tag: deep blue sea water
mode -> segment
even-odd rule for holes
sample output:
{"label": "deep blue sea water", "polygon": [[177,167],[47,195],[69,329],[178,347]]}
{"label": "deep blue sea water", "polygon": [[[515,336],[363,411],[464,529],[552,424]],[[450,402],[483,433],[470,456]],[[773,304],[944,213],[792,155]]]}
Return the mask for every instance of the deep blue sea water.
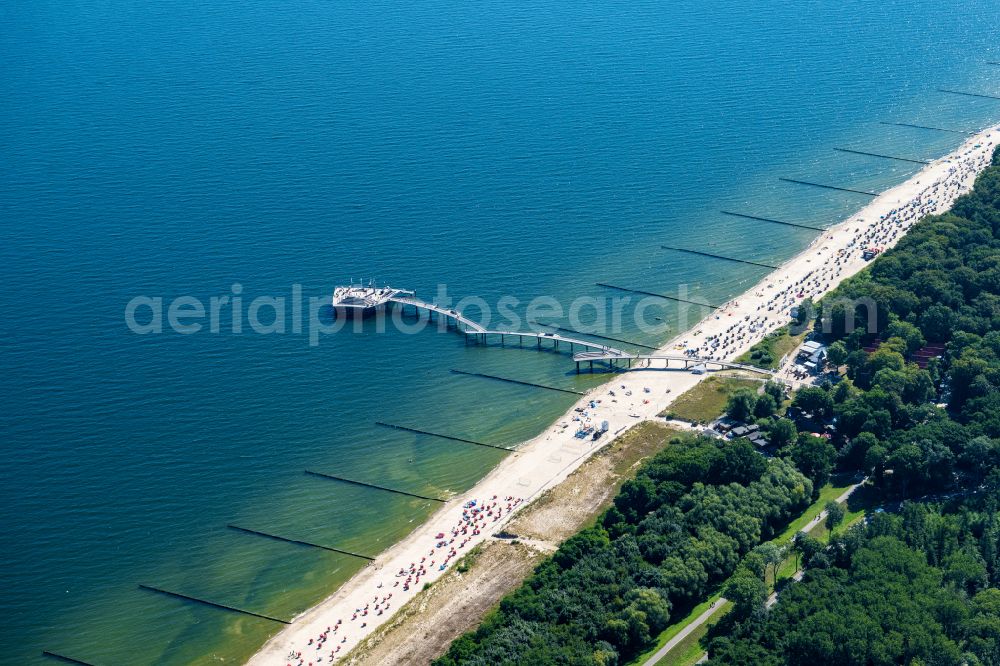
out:
{"label": "deep blue sea water", "polygon": [[[316,602],[361,566],[352,558],[227,531],[228,522],[372,554],[404,535],[435,508],[428,503],[303,475],[308,468],[428,493],[467,488],[499,461],[503,452],[378,428],[375,419],[501,444],[514,444],[536,434],[571,403],[573,396],[451,374],[457,368],[584,390],[601,377],[575,376],[565,354],[468,346],[455,334],[342,331],[310,346],[307,334],[212,333],[135,335],[124,323],[125,306],[133,297],[229,296],[238,282],[246,303],[261,295],[328,297],[335,283],[372,276],[431,298],[442,283],[455,298],[514,296],[524,304],[536,296],[608,298],[598,281],[722,302],[761,278],[761,269],[660,250],[661,243],[703,246],[768,263],[790,258],[815,236],[811,231],[722,216],[722,208],[818,226],[834,224],[865,204],[865,197],[780,183],[779,175],[876,190],[901,182],[919,165],[833,152],[837,146],[921,158],[940,156],[961,143],[961,134],[879,124],[882,120],[972,130],[1000,119],[1000,101],[940,93],[942,87],[1000,95],[1000,8],[995,1],[817,2],[583,3],[344,2],[83,0],[3,3],[0,21],[0,393],[3,457],[0,467],[0,663],[42,663],[42,648],[101,664],[233,662],[250,654],[276,625],[144,592],[143,582],[287,618]],[[630,323],[615,336],[652,345],[671,336],[644,333]],[[648,312],[678,326],[678,307],[665,302]]]}

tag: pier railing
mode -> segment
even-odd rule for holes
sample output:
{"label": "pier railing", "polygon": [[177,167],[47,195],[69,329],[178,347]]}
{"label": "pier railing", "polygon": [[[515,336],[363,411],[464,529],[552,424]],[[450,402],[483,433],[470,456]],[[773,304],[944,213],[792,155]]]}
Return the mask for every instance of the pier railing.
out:
{"label": "pier railing", "polygon": [[[634,364],[645,361],[665,361],[668,370],[671,362],[683,363],[685,371],[701,365],[708,372],[731,369],[773,376],[775,372],[748,365],[693,356],[662,354],[635,354],[603,344],[552,332],[497,330],[488,329],[456,310],[442,307],[413,297],[394,296],[388,300],[403,306],[410,306],[417,312],[424,309],[432,319],[434,313],[453,323],[455,329],[465,335],[467,340],[474,339],[478,342],[487,343],[490,336],[499,339],[502,346],[508,338],[517,338],[519,344],[523,345],[525,339],[535,339],[537,347],[541,347],[543,341],[549,341],[555,349],[561,344],[568,345],[579,374],[581,363],[588,363],[592,371],[594,362],[605,363],[616,369],[621,365],[631,369]],[[587,351],[576,352],[578,347]]]}

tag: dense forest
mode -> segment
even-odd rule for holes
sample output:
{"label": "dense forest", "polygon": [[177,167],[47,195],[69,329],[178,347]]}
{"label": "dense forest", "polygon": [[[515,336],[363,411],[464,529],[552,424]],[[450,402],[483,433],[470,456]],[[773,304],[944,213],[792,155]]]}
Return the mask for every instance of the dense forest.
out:
{"label": "dense forest", "polygon": [[[823,548],[812,548],[803,581],[783,590],[775,606],[766,612],[760,594],[741,604],[716,627],[706,642],[713,664],[1000,664],[1000,403],[1000,181],[1000,149],[991,167],[978,177],[974,191],[958,200],[947,214],[925,218],[868,270],[845,282],[821,303],[815,331],[830,343],[830,362],[845,367],[846,379],[797,392],[792,413],[821,427],[833,425],[830,451],[809,457],[827,467],[861,468],[868,472],[882,500],[917,498],[898,504],[898,515],[876,513]],[[869,305],[875,304],[876,331],[866,330]]]}
{"label": "dense forest", "polygon": [[458,638],[437,664],[616,664],[632,656],[668,625],[672,608],[703,597],[708,589],[730,575],[742,557],[809,504],[813,484],[785,460],[760,456],[746,440],[733,444],[703,437],[678,436],[642,467],[635,478],[626,482],[611,507],[596,525],[568,539],[519,589],[504,599],[478,630]]}
{"label": "dense forest", "polygon": [[1000,489],[992,488],[971,500],[951,502],[945,508],[912,502],[903,503],[899,515],[875,514],[868,522],[832,538],[830,545],[808,557],[806,575],[801,583],[788,585],[773,608],[764,613],[763,598],[748,604],[738,604],[713,630],[709,643],[712,664],[739,664],[761,666],[784,664],[836,665],[847,664],[963,664],[993,666],[1000,664],[1000,520],[997,514]]}
{"label": "dense forest", "polygon": [[[735,606],[704,641],[715,664],[1000,664],[1000,390],[1000,149],[972,192],[960,198],[949,213],[923,219],[893,248],[800,316],[815,318],[815,335],[829,344],[828,362],[839,369],[820,385],[799,390],[784,414],[781,392],[770,385],[763,393],[744,392],[730,400],[729,413],[760,425],[777,449],[775,457],[761,457],[745,439],[728,442],[692,437],[676,438],[623,486],[613,505],[594,526],[571,538],[473,632],[458,638],[436,664],[621,664],[638,654],[670,621],[672,610],[690,607],[720,585]],[[870,493],[889,510],[870,513],[864,523],[833,537],[827,546],[805,537],[795,544],[807,569],[802,582],[788,584],[771,610],[765,608],[767,563],[758,546],[807,506],[814,492],[837,470],[861,470],[871,478]]]}

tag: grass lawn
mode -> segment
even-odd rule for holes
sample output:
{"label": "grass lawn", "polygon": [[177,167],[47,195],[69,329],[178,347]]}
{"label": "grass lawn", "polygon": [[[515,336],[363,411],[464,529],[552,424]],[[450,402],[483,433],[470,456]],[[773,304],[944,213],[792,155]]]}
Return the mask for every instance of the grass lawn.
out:
{"label": "grass lawn", "polygon": [[[815,517],[821,513],[827,502],[837,499],[841,495],[854,483],[849,477],[845,479],[839,479],[835,477],[832,482],[821,489],[819,498],[809,506],[803,514],[789,525],[784,532],[773,540],[776,544],[788,547],[789,553],[779,567],[777,577],[779,581],[791,577],[797,570],[797,563],[795,554],[790,548],[792,539],[798,531],[806,531],[812,536],[824,542],[828,540],[829,534],[824,521],[815,522]],[[844,521],[837,529],[841,530],[864,516],[864,508],[845,515]]]}
{"label": "grass lawn", "polygon": [[697,663],[705,653],[700,644],[701,639],[732,607],[733,603],[727,601],[717,613],[708,621],[693,631],[681,641],[658,663],[664,666],[690,666]]}
{"label": "grass lawn", "polygon": [[[655,644],[632,660],[627,662],[626,666],[642,664],[687,626],[695,620],[711,606],[711,604],[721,598],[721,592],[717,592],[703,602],[695,607],[682,619],[671,625],[658,636]],[[724,612],[720,609],[719,613]],[[666,663],[666,659],[662,663]]]}
{"label": "grass lawn", "polygon": [[713,375],[700,382],[677,398],[662,415],[687,421],[707,423],[721,416],[725,409],[729,396],[739,389],[747,388],[755,390],[761,386],[761,382],[757,380],[728,376]]}
{"label": "grass lawn", "polygon": [[820,491],[819,498],[810,505],[798,518],[791,522],[785,530],[773,540],[780,545],[789,543],[794,535],[799,531],[803,530],[813,523],[814,519],[823,509],[826,503],[837,498],[845,492],[855,482],[849,479],[840,479],[835,477],[825,486]]}
{"label": "grass lawn", "polygon": [[738,362],[770,370],[776,370],[782,358],[797,347],[807,335],[807,331],[794,336],[790,334],[787,326],[781,328],[770,334],[737,359]]}
{"label": "grass lawn", "polygon": [[[853,511],[847,511],[843,522],[836,529],[839,534],[863,520],[867,511],[863,508]],[[829,541],[830,533],[823,521],[811,530],[810,534],[814,537],[825,543]]]}

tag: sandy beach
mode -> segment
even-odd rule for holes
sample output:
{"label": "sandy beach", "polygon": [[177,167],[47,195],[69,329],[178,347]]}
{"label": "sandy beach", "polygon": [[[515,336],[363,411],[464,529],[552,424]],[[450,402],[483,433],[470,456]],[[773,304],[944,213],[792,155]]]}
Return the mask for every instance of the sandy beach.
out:
{"label": "sandy beach", "polygon": [[[655,418],[673,399],[705,377],[680,370],[665,371],[663,362],[658,365],[608,377],[609,382],[589,392],[551,427],[516,450],[470,490],[451,499],[424,524],[383,553],[327,599],[294,619],[293,623],[269,640],[248,663],[256,665],[303,665],[337,662],[429,583],[437,579],[469,550],[501,529],[513,514],[562,480],[599,448],[642,420]],[[931,163],[904,183],[881,194],[849,219],[819,234],[808,247],[748,290],[661,347],[660,353],[685,353],[721,361],[735,358],[773,330],[789,322],[789,308],[808,297],[817,298],[869,264],[861,255],[867,246],[892,247],[922,216],[947,210],[958,196],[970,190],[977,174],[989,164],[1000,128],[993,127],[969,138],[959,149]],[[593,422],[609,421],[610,433],[597,442],[574,438],[576,421],[583,413]]]}

